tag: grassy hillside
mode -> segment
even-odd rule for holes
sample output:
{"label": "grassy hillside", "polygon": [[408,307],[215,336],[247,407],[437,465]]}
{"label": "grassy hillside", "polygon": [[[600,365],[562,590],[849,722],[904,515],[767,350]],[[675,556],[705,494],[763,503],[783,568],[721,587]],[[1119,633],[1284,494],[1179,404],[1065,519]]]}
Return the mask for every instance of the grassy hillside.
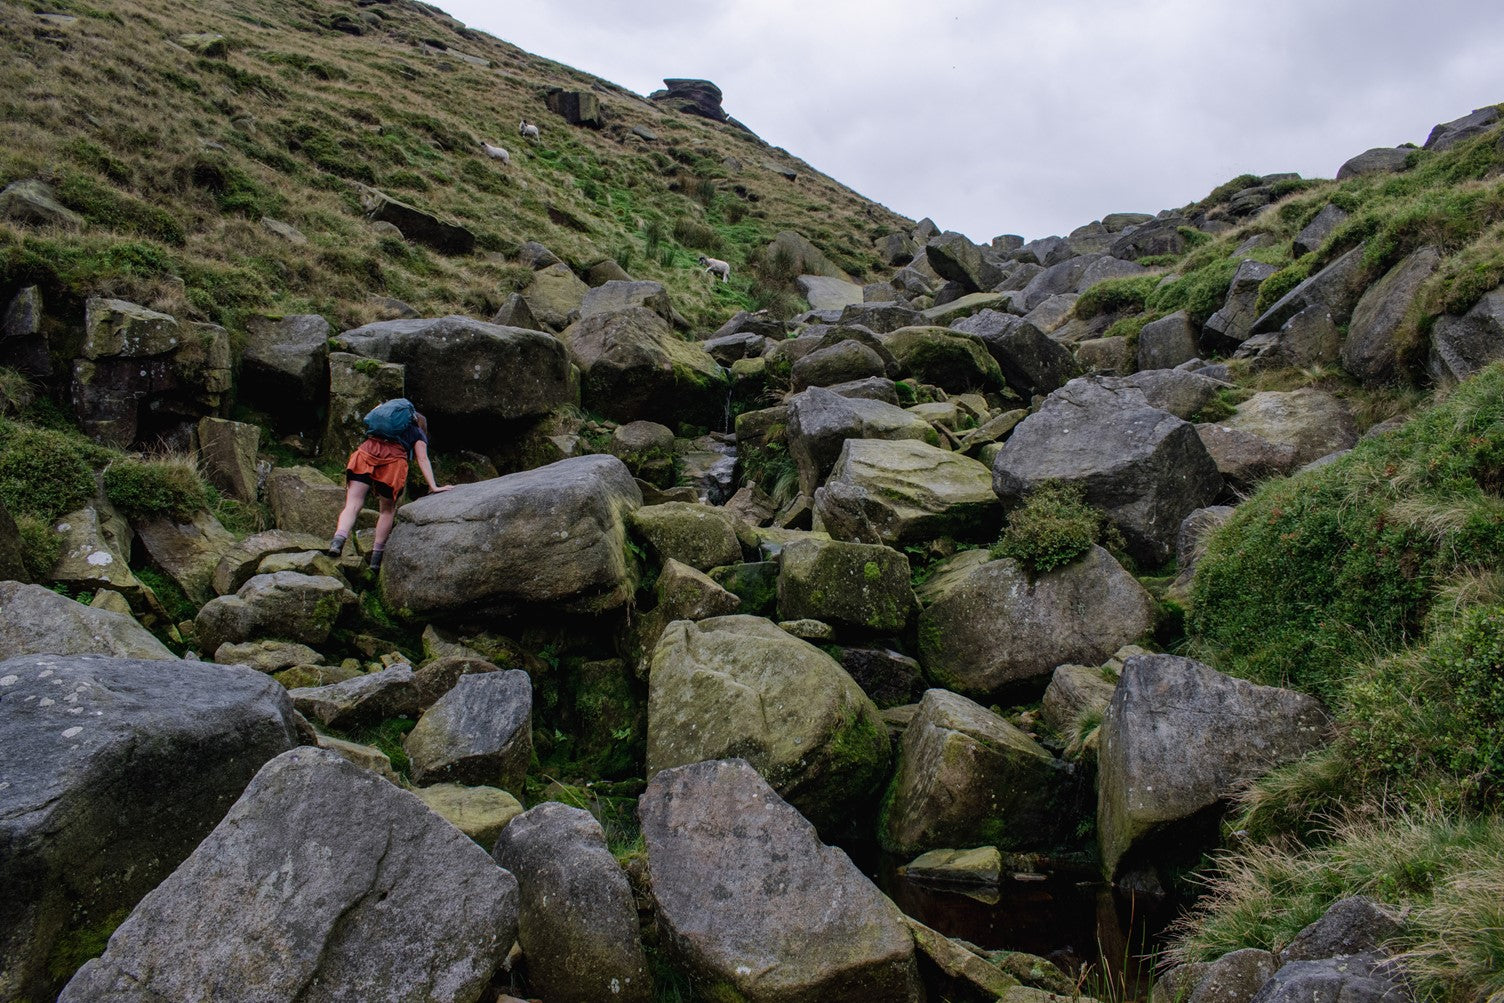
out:
{"label": "grassy hillside", "polygon": [[[714,325],[735,309],[757,305],[782,291],[744,267],[779,230],[797,229],[858,278],[876,266],[870,239],[909,223],[733,126],[666,110],[603,80],[534,56],[410,0],[361,8],[302,0],[162,2],[60,0],[0,6],[0,185],[33,177],[51,182],[60,202],[89,221],[83,232],[39,233],[0,222],[0,291],[36,282],[55,297],[105,292],[232,327],[249,311],[318,312],[344,327],[376,317],[379,297],[400,298],[425,315],[460,313],[487,317],[529,273],[509,258],[521,241],[538,240],[577,268],[612,257],[636,277],[663,280],[681,312],[699,326]],[[467,226],[479,239],[476,253],[451,258],[375,231],[360,211],[363,184]],[[596,92],[607,121],[599,131],[571,126],[544,106],[553,87]],[[700,252],[732,261],[733,282],[715,285],[694,266]],[[263,228],[264,217],[292,224],[308,238],[297,246]],[[542,138],[529,143],[516,134],[522,117],[541,125]],[[484,156],[482,140],[508,148],[510,167]]]}

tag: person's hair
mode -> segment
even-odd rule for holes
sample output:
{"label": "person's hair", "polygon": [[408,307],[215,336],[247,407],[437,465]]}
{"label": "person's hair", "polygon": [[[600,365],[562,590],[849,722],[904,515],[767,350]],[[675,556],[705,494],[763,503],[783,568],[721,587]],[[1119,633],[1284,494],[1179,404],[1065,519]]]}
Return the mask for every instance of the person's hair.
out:
{"label": "person's hair", "polygon": [[414,416],[414,421],[426,436],[428,433],[428,425],[426,417],[421,413],[415,411]]}

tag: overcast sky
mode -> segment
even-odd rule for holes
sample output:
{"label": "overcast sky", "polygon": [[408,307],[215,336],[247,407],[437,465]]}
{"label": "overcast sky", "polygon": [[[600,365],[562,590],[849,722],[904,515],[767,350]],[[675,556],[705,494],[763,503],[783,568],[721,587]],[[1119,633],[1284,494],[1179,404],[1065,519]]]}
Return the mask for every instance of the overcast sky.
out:
{"label": "overcast sky", "polygon": [[1000,233],[1060,235],[1113,211],[1153,211],[1185,205],[1238,174],[1295,171],[1307,177],[1332,177],[1343,161],[1372,147],[1424,142],[1431,126],[1504,99],[1504,3],[1499,0],[974,0],[724,0],[720,3],[655,0],[438,0],[438,5],[463,22],[529,50],[647,95],[666,77],[710,78],[723,90],[724,109],[766,140],[891,209],[985,241]]}

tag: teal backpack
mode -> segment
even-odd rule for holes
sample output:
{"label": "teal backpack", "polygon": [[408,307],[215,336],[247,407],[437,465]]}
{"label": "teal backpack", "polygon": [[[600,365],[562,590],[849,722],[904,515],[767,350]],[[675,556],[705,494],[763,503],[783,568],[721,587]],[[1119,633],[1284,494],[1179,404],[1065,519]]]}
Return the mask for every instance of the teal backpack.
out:
{"label": "teal backpack", "polygon": [[369,411],[363,418],[367,434],[372,437],[394,441],[399,441],[400,437],[414,423],[416,412],[415,406],[404,397],[386,401]]}

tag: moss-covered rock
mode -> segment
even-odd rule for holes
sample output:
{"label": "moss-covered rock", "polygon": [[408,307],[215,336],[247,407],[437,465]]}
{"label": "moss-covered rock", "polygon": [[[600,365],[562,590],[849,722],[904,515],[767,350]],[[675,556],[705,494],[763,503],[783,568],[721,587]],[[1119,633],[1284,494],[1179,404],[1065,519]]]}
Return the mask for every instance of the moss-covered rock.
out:
{"label": "moss-covered rock", "polygon": [[1075,826],[1069,807],[1070,782],[1066,768],[1029,737],[992,712],[957,694],[934,689],[927,691],[901,742],[896,773],[884,799],[879,835],[884,848],[905,857],[933,849],[993,846],[1009,850],[1041,850],[1053,847]]}
{"label": "moss-covered rock", "polygon": [[888,739],[876,707],[842,668],[821,650],[756,617],[732,616],[670,624],[653,653],[650,677],[647,765],[649,775],[683,764],[732,756],[744,757],[793,805],[825,832],[836,832],[861,813],[885,775],[889,756]]}
{"label": "moss-covered rock", "polygon": [[644,506],[631,513],[629,521],[633,533],[645,542],[658,561],[676,560],[698,570],[704,571],[739,561],[742,554],[732,518],[722,508],[682,502],[668,502],[658,505]]}
{"label": "moss-covered rock", "polygon": [[784,619],[812,618],[841,628],[878,634],[900,634],[917,606],[910,583],[910,568],[906,555],[885,546],[805,538],[793,541],[781,549],[778,585],[778,610]]}

